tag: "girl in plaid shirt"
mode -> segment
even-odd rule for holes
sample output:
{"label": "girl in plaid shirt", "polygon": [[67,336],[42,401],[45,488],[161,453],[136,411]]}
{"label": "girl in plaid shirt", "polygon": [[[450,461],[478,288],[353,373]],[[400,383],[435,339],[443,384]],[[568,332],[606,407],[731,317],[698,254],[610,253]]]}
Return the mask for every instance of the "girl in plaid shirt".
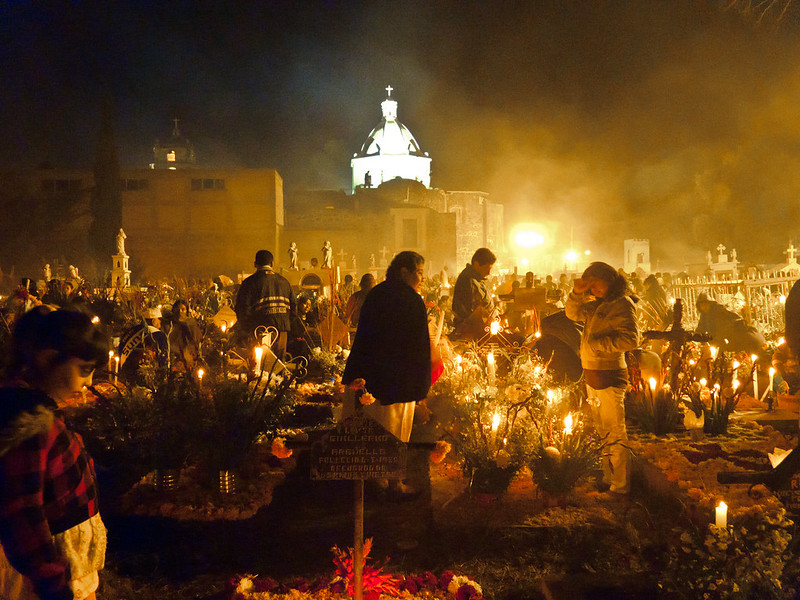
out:
{"label": "girl in plaid shirt", "polygon": [[5,386],[0,389],[0,551],[0,598],[18,599],[77,600],[94,599],[98,583],[98,572],[104,565],[106,533],[98,511],[96,480],[92,461],[85,450],[80,436],[67,428],[58,408],[58,402],[68,399],[91,383],[94,369],[107,361],[107,340],[84,313],[65,310],[49,312],[40,307],[23,314],[14,330]]}

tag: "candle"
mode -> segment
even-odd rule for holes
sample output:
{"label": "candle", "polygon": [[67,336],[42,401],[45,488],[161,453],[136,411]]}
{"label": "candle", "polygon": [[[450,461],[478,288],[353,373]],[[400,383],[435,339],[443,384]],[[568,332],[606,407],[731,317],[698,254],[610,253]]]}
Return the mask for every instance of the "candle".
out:
{"label": "candle", "polygon": [[223,322],[220,327],[221,329],[221,333],[224,335],[226,331],[227,325],[226,327],[226,323]]}
{"label": "candle", "polygon": [[115,355],[114,357],[113,380],[114,383],[117,383],[117,376],[119,371],[120,357]]}
{"label": "candle", "polygon": [[489,385],[495,385],[496,374],[495,369],[495,360],[494,355],[492,350],[487,355],[487,365]]}
{"label": "candle", "polygon": [[495,335],[500,331],[501,327],[500,322],[498,321],[492,321],[490,325],[490,331],[491,335]]}
{"label": "candle", "polygon": [[261,376],[261,365],[263,353],[263,347],[258,346],[254,349],[255,361],[254,373],[256,377]]}
{"label": "candle", "polygon": [[564,432],[566,436],[572,433],[573,425],[573,418],[570,411],[564,420]]}
{"label": "candle", "polygon": [[198,369],[197,373],[199,385],[199,387],[202,387],[202,382],[204,374],[204,370],[201,368],[202,369]]}
{"label": "candle", "polygon": [[108,367],[108,371],[109,373],[113,372],[113,359],[115,354],[113,350],[110,350],[109,353]]}
{"label": "candle", "polygon": [[771,367],[770,366],[769,373],[769,383],[768,390],[772,390],[773,388],[774,377],[776,370],[775,368]]}
{"label": "candle", "polygon": [[725,502],[721,501],[718,505],[715,510],[715,523],[717,527],[722,528],[727,528],[727,506]]}
{"label": "candle", "polygon": [[649,385],[651,393],[651,399],[654,399],[656,386],[657,385],[657,381],[654,377],[650,377],[652,378],[649,378]]}

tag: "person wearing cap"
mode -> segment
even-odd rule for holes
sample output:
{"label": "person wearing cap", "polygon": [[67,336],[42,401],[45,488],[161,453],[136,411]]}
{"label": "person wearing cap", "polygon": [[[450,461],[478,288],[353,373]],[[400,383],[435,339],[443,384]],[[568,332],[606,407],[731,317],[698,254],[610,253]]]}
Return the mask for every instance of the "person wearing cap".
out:
{"label": "person wearing cap", "polygon": [[125,380],[131,380],[136,377],[141,363],[149,351],[154,355],[156,363],[160,366],[166,366],[168,362],[168,344],[166,335],[161,329],[162,312],[159,306],[142,310],[142,321],[122,336],[118,349],[118,355],[120,359],[119,368],[119,376]]}
{"label": "person wearing cap", "polygon": [[700,293],[696,300],[696,305],[699,315],[699,320],[696,329],[697,333],[705,333],[711,336],[711,344],[718,347],[724,351],[734,352],[743,351],[749,354],[754,354],[762,358],[766,358],[765,347],[765,338],[753,327],[748,325],[741,316],[725,307],[721,304],[710,299],[706,293]]}
{"label": "person wearing cap", "polygon": [[288,337],[291,326],[291,319],[296,310],[294,293],[288,280],[273,270],[273,254],[267,250],[259,250],[256,254],[254,264],[257,270],[243,281],[237,294],[234,309],[237,316],[236,328],[239,332],[239,339],[251,344],[255,343],[254,332],[260,327],[274,327],[278,332],[278,338],[273,342],[272,350],[279,359],[284,359]]}

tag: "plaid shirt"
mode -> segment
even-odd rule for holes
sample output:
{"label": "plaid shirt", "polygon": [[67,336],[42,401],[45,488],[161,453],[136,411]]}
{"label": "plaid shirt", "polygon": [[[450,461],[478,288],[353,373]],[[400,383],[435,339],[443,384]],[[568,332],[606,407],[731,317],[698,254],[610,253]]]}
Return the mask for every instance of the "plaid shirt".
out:
{"label": "plaid shirt", "polygon": [[68,566],[58,555],[52,536],[85,521],[98,512],[96,483],[93,465],[78,434],[69,431],[59,414],[55,402],[43,393],[35,390],[16,388],[5,388],[0,391],[0,542],[11,565],[21,573],[30,578],[38,595],[43,599],[73,599],[73,594],[68,585],[69,577]]}

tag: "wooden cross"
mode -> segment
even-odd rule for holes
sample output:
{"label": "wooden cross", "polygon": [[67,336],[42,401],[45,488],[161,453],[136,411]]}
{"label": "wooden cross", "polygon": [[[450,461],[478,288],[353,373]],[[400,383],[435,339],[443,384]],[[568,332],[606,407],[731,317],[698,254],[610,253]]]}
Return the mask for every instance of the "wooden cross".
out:
{"label": "wooden cross", "polygon": [[387,87],[385,88],[387,92],[387,97],[390,97],[393,89],[391,85],[387,85]]}

